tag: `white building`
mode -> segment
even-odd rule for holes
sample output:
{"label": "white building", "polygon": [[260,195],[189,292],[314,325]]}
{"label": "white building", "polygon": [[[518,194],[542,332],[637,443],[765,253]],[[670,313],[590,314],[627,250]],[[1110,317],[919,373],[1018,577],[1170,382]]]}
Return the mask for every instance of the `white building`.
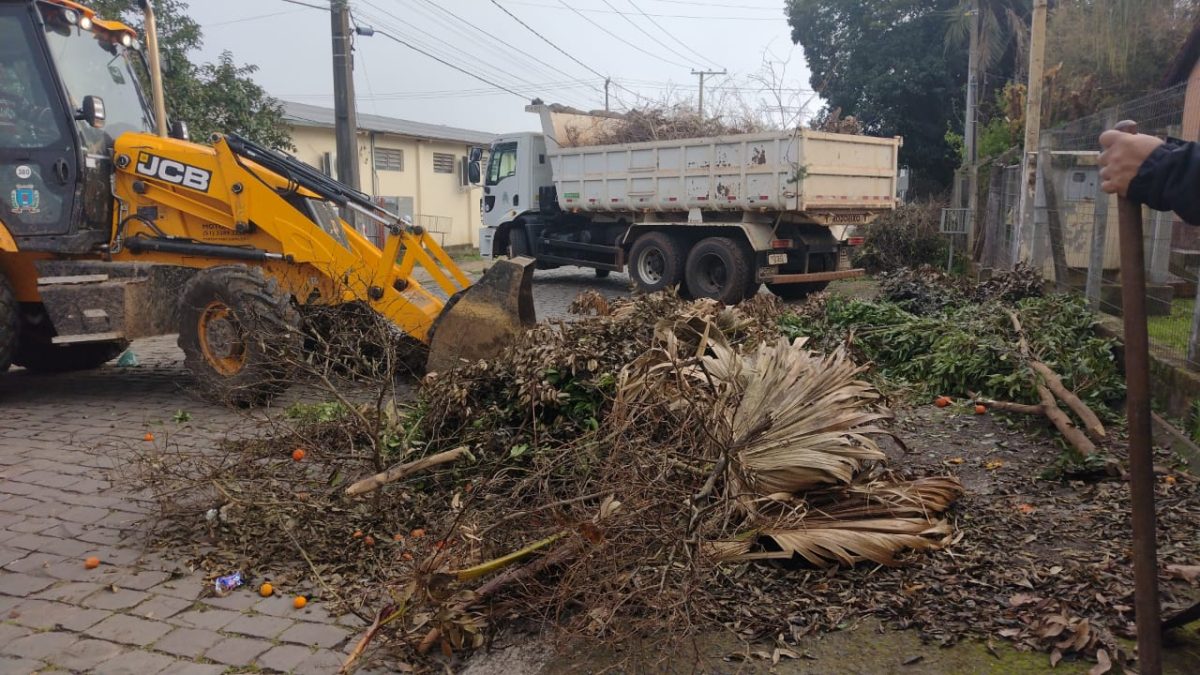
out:
{"label": "white building", "polygon": [[[488,147],[494,135],[489,133],[361,113],[357,114],[361,189],[374,196],[381,206],[413,218],[414,222],[426,226],[446,247],[478,246],[481,189],[467,182],[465,162],[472,147]],[[297,158],[334,176],[336,146],[333,109],[284,101],[285,119],[291,127],[291,136]],[[378,231],[367,230],[368,237],[379,238]]]}

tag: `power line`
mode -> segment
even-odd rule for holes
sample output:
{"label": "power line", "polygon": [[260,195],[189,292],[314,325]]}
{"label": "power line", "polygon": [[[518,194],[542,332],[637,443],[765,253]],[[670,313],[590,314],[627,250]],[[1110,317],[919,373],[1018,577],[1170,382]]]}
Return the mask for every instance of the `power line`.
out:
{"label": "power line", "polygon": [[505,91],[524,100],[528,100],[528,96],[522,94],[507,87],[488,80],[475,73],[449,62],[444,59],[414,45],[385,31],[376,28],[374,32],[437,61],[453,69],[491,86]]}
{"label": "power line", "polygon": [[[659,38],[649,33],[637,23],[632,20],[627,14],[621,14],[622,18],[640,32],[648,37],[653,42],[657,42]],[[660,45],[675,55],[686,60],[691,60],[691,57],[681,53],[669,46],[660,43]],[[612,5],[609,0],[602,0],[605,5],[616,11],[616,7]]]}
{"label": "power line", "polygon": [[[781,22],[782,18],[734,16],[709,16],[650,13],[646,15],[661,18],[675,18],[732,21],[760,21]],[[604,14],[630,14],[627,12],[590,8],[576,9],[569,6],[565,8],[578,13],[582,12]],[[562,10],[564,7],[520,0],[507,0],[514,4],[551,9]]]}
{"label": "power line", "polygon": [[[528,101],[540,93],[544,96],[544,92],[536,82],[508,71],[498,66],[489,65],[481,59],[466,52],[441,38],[442,42],[431,44],[429,40],[423,40],[414,36],[412,31],[406,31],[378,16],[366,13],[362,15],[390,33],[389,37],[398,40],[403,40],[409,46],[435,58],[441,63],[449,65],[459,72],[470,73],[474,78],[494,87],[520,96]],[[432,37],[427,29],[413,27],[424,37]],[[460,54],[466,55],[468,59],[455,58]],[[395,19],[400,19],[389,12],[388,15]],[[407,22],[399,20],[400,22],[412,26]]]}
{"label": "power line", "polygon": [[648,51],[614,33],[568,4],[563,0],[558,1],[565,8],[570,10],[602,31],[617,40],[625,44],[646,55],[668,64],[683,68],[689,67],[687,65],[676,62]]}
{"label": "power line", "polygon": [[[485,38],[504,47],[514,53],[522,56],[529,62],[535,64],[535,67],[540,67],[543,71],[550,70],[570,78],[575,76],[553,65],[540,60],[519,47],[508,42],[479,27],[470,21],[432,0],[420,0],[435,9],[450,16],[455,20],[469,27]],[[461,34],[466,35],[465,31],[458,29]],[[443,25],[449,25],[447,21]]]}
{"label": "power line", "polygon": [[[521,81],[524,85],[513,85],[524,89],[527,85],[536,86],[533,82],[525,78],[507,71],[495,65],[487,64],[485,60],[464,50],[460,50],[474,61],[473,68],[477,70],[489,70],[493,73],[492,77],[499,79],[507,78],[513,81]],[[380,7],[369,1],[365,1],[366,5],[382,12],[398,22],[411,28],[419,33],[428,32],[413,24]],[[421,40],[411,36],[406,36],[408,40],[423,48],[427,52],[432,54],[436,51],[433,46]],[[363,14],[388,28],[388,23],[379,18]],[[445,63],[450,63],[451,56],[443,55],[438,57]],[[458,70],[466,72],[466,68],[455,65]],[[490,84],[495,84],[489,80],[485,80]]]}
{"label": "power line", "polygon": [[328,11],[330,8],[328,4],[322,5],[313,4],[308,2],[303,2],[299,0],[281,0],[282,2],[324,11]]}
{"label": "power line", "polygon": [[598,77],[602,78],[606,78],[606,76],[570,54],[526,23],[507,9],[496,0],[490,0],[494,5],[514,20],[559,52]]}
{"label": "power line", "polygon": [[719,64],[693,49],[664,28],[640,7],[631,0],[627,0],[632,7],[636,10],[660,31],[665,34],[693,54],[712,65],[719,66]]}
{"label": "power line", "polygon": [[[650,1],[673,4],[708,7],[714,7],[729,8],[731,3],[725,2],[701,2],[694,0],[652,0]],[[778,5],[773,6],[755,5],[743,5],[738,5],[738,9],[744,9],[762,11],[774,11],[778,12],[780,8]]]}

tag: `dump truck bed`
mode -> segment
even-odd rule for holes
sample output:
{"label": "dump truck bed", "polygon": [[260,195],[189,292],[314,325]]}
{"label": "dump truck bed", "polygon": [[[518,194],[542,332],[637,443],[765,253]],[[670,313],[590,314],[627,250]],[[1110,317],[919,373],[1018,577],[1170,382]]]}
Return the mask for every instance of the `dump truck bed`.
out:
{"label": "dump truck bed", "polygon": [[686,211],[691,209],[772,212],[790,211],[808,214],[813,221],[828,225],[865,222],[895,206],[899,138],[882,138],[800,130],[792,131],[568,148],[551,142],[548,152],[560,207],[569,211]]}

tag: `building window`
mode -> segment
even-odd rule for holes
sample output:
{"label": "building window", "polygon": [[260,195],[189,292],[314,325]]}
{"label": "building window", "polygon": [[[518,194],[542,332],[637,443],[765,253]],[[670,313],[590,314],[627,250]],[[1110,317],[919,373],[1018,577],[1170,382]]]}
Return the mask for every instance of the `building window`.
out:
{"label": "building window", "polygon": [[403,150],[399,149],[385,148],[376,148],[374,158],[374,167],[377,170],[394,171],[403,171]]}
{"label": "building window", "polygon": [[455,165],[456,163],[454,154],[438,153],[433,153],[433,165],[435,173],[451,174],[455,173]]}

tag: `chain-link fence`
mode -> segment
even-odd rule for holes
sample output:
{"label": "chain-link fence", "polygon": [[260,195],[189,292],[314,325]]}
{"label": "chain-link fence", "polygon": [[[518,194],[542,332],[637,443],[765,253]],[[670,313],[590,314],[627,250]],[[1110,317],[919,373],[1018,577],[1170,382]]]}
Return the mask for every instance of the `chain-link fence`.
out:
{"label": "chain-link fence", "polygon": [[[1126,118],[1138,122],[1140,133],[1183,138],[1185,84],[1100,112],[1043,133],[1035,167],[1028,173],[1029,186],[1023,185],[1021,165],[993,166],[983,206],[982,241],[978,257],[982,267],[1005,271],[1019,261],[1034,266],[1060,290],[1085,294],[1094,310],[1118,316],[1121,311],[1117,198],[1100,191],[1098,135]],[[1144,210],[1144,237],[1147,277],[1147,307],[1152,350],[1200,369],[1200,341],[1194,326],[1200,325],[1197,283],[1200,266],[1200,237],[1192,226],[1182,223],[1173,214]]]}

